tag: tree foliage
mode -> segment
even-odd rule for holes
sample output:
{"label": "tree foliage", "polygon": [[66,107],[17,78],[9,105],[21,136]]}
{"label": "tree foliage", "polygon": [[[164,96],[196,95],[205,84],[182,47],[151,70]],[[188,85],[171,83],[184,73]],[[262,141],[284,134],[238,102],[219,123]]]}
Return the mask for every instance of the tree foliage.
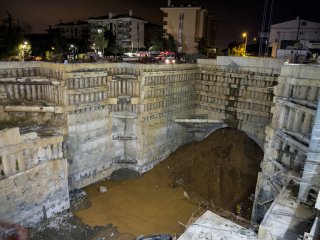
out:
{"label": "tree foliage", "polygon": [[152,51],[159,51],[164,50],[166,43],[166,41],[163,36],[163,30],[161,29],[157,29],[151,33],[151,36],[150,43],[146,43],[148,44],[148,49]]}
{"label": "tree foliage", "polygon": [[198,39],[197,40],[197,49],[199,54],[207,55],[207,42],[204,38],[200,38]]}
{"label": "tree foliage", "polygon": [[231,55],[236,56],[243,56],[247,55],[245,53],[245,48],[242,46],[240,45],[231,49]]}
{"label": "tree foliage", "polygon": [[115,54],[115,55],[123,53],[123,49],[117,46],[116,43],[116,37],[113,33],[112,31],[105,29],[104,34],[105,39],[108,41],[107,47],[106,49],[107,53],[111,54]]}
{"label": "tree foliage", "polygon": [[228,45],[228,55],[237,56],[246,56],[245,51],[245,49],[244,44],[235,42],[233,42]]}
{"label": "tree foliage", "polygon": [[98,34],[94,41],[94,43],[96,47],[97,50],[102,52],[103,56],[104,54],[105,47],[106,49],[108,46],[108,41],[103,34]]}
{"label": "tree foliage", "polygon": [[68,50],[68,44],[65,38],[62,37],[60,31],[57,29],[52,29],[51,26],[49,26],[48,33],[50,44],[52,46],[54,46],[56,54],[57,53],[63,53]]}
{"label": "tree foliage", "polygon": [[166,42],[166,49],[172,52],[176,52],[177,50],[177,45],[172,35],[168,34],[168,38]]}
{"label": "tree foliage", "polygon": [[9,12],[7,12],[7,16],[4,20],[3,18],[2,23],[0,26],[0,58],[17,55],[18,53],[18,47],[17,49],[18,44],[22,41],[23,35],[23,31],[19,24],[14,20]]}
{"label": "tree foliage", "polygon": [[31,55],[31,47],[30,43],[26,42],[24,43],[22,43],[18,45],[19,57],[24,60],[25,59]]}

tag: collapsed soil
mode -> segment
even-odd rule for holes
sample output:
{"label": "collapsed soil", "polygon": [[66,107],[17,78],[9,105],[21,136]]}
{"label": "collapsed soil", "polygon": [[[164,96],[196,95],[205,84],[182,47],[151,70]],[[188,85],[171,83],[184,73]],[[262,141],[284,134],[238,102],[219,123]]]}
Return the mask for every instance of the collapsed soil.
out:
{"label": "collapsed soil", "polygon": [[[150,171],[137,178],[124,181],[117,181],[105,180],[85,188],[92,206],[88,209],[80,210],[75,213],[83,222],[91,226],[113,224],[119,232],[132,234],[136,236],[160,233],[179,234],[183,232],[184,228],[180,223],[186,224],[191,216],[198,208],[198,202],[210,202],[218,206],[231,211],[235,210],[236,205],[241,205],[243,209],[240,214],[244,217],[250,217],[252,204],[248,199],[254,193],[257,176],[262,155],[261,149],[242,132],[232,129],[222,129],[216,131],[203,141],[188,144],[181,147],[167,159]],[[100,186],[107,187],[107,192],[99,193]]]}
{"label": "collapsed soil", "polygon": [[133,236],[130,238],[121,238],[122,236],[111,224],[104,226],[99,226],[91,227],[85,224],[72,214],[66,211],[59,214],[52,218],[46,220],[42,222],[38,228],[34,229],[30,229],[27,239],[32,240],[55,240],[59,239],[68,240],[101,240],[134,239]]}
{"label": "collapsed soil", "polygon": [[250,219],[251,215],[252,202],[249,198],[253,199],[257,177],[261,162],[263,157],[263,153],[259,146],[244,133],[235,129],[228,128],[222,129],[216,131],[201,142],[188,144],[181,147],[166,160],[166,163],[169,167],[169,174],[172,186],[181,186],[189,193],[203,201],[207,201],[222,208],[236,213],[237,204],[241,206],[240,215],[245,218]]}

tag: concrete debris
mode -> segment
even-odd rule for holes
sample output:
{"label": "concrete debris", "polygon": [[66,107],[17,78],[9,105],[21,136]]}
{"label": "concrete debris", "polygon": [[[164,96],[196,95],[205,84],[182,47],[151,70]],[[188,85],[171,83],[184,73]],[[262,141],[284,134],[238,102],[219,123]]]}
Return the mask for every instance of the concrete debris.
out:
{"label": "concrete debris", "polygon": [[193,223],[187,229],[177,240],[186,240],[213,239],[218,240],[227,239],[238,240],[242,239],[247,240],[258,240],[256,233],[251,230],[242,227],[230,221],[219,216],[208,210]]}
{"label": "concrete debris", "polygon": [[187,192],[185,191],[184,190],[184,195],[186,198],[190,198]]}
{"label": "concrete debris", "polygon": [[107,187],[102,186],[101,185],[99,189],[100,193],[104,193],[107,192]]}
{"label": "concrete debris", "polygon": [[70,199],[70,208],[72,212],[74,212],[82,209],[86,209],[90,207],[91,205],[91,203],[85,191],[81,189],[76,189],[70,192],[69,191]]}

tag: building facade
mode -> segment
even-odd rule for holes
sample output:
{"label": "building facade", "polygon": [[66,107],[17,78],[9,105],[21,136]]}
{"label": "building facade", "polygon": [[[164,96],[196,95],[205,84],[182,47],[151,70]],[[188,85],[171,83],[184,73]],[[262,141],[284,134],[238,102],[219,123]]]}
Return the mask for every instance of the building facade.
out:
{"label": "building facade", "polygon": [[304,20],[297,17],[296,19],[284,22],[271,25],[271,28],[269,36],[269,47],[272,47],[272,56],[277,58],[277,50],[280,49],[301,50],[307,50],[311,48],[316,46],[320,41],[320,23]]}
{"label": "building facade", "polygon": [[82,21],[63,23],[61,20],[60,23],[54,26],[53,29],[57,29],[60,33],[62,37],[69,39],[74,39],[86,41],[88,40],[89,26],[88,22],[84,21]]}
{"label": "building facade", "polygon": [[213,47],[214,43],[214,22],[212,16],[209,15],[207,10],[199,6],[194,6],[190,5],[184,6],[185,5],[175,6],[168,2],[168,6],[161,8],[165,15],[163,19],[163,28],[165,33],[172,35],[176,42],[178,47],[178,52],[184,52],[188,54],[198,53],[198,46],[197,41],[202,38],[206,40],[207,45]]}
{"label": "building facade", "polygon": [[107,16],[96,17],[92,17],[86,20],[89,24],[90,32],[89,41],[93,42],[98,34],[100,34],[107,30],[112,32],[116,38],[116,45],[122,47],[126,49],[137,49],[145,47],[144,38],[144,34],[145,24],[148,22],[134,16],[131,9],[128,14],[120,15],[115,15],[111,13]]}

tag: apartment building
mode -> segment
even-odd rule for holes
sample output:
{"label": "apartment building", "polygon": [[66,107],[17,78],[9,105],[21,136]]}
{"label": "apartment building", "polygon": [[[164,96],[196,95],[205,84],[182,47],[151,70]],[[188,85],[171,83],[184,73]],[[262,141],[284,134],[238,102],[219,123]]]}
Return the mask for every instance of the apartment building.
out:
{"label": "apartment building", "polygon": [[116,38],[116,42],[117,46],[120,46],[126,49],[137,49],[145,47],[144,39],[144,35],[145,25],[147,22],[140,18],[133,16],[133,12],[130,10],[128,14],[118,15],[114,15],[111,11],[108,15],[99,17],[92,17],[86,20],[89,24],[89,28],[90,30],[89,35],[89,39],[92,43],[98,34],[102,34],[104,31],[109,30],[114,34]]}
{"label": "apartment building", "polygon": [[178,47],[178,52],[183,52],[189,54],[198,53],[197,47],[198,47],[197,41],[203,37],[206,41],[208,46],[214,47],[214,21],[213,17],[209,14],[207,10],[199,6],[195,6],[191,4],[178,6],[171,4],[171,1],[168,1],[168,6],[160,8],[164,13],[163,24],[164,32],[168,34],[172,35],[176,42]]}
{"label": "apartment building", "polygon": [[286,49],[291,51],[298,50],[307,50],[313,48],[319,47],[320,39],[320,23],[305,20],[298,17],[296,19],[275,24],[271,25],[271,28],[269,36],[269,47],[272,47],[272,56],[277,58],[277,53],[278,49]]}
{"label": "apartment building", "polygon": [[54,26],[53,29],[55,29],[59,31],[62,37],[69,39],[74,39],[86,41],[88,40],[89,29],[89,25],[88,22],[84,21],[80,21],[72,22],[65,23],[60,20],[60,23]]}

